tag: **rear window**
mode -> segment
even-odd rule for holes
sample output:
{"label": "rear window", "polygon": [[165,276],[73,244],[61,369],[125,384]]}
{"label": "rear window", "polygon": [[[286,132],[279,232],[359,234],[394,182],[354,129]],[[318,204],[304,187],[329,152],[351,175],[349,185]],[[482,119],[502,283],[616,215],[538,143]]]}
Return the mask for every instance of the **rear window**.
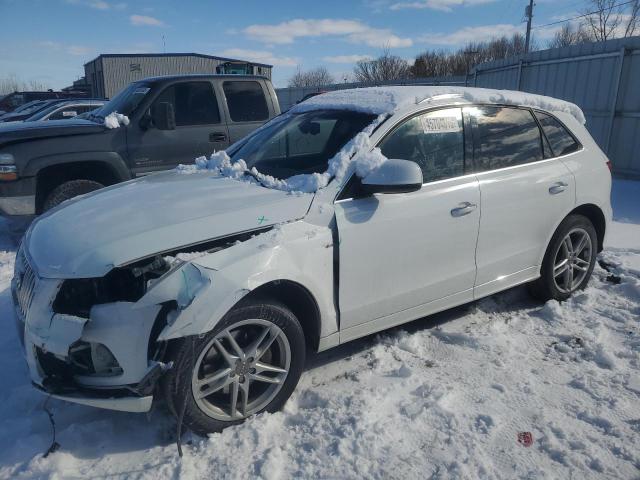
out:
{"label": "rear window", "polygon": [[240,122],[263,121],[269,119],[269,112],[264,93],[260,84],[254,81],[224,81],[223,86],[231,119],[234,122]]}
{"label": "rear window", "polygon": [[538,161],[543,159],[542,137],[538,126],[529,110],[505,107],[482,106],[463,109],[470,117],[472,128],[473,147],[474,153],[473,157],[476,170],[480,172],[508,167]]}
{"label": "rear window", "polygon": [[564,155],[575,151],[579,149],[580,145],[561,123],[553,117],[547,114],[540,112],[534,112],[537,118],[553,151],[554,156]]}

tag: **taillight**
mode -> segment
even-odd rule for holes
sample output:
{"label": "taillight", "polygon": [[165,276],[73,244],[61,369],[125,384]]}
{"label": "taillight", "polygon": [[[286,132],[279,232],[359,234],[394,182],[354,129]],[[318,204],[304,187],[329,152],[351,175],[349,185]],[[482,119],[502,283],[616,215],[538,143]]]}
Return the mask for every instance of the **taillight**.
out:
{"label": "taillight", "polygon": [[612,164],[610,160],[606,160],[608,161],[606,163],[611,173],[612,169]]}

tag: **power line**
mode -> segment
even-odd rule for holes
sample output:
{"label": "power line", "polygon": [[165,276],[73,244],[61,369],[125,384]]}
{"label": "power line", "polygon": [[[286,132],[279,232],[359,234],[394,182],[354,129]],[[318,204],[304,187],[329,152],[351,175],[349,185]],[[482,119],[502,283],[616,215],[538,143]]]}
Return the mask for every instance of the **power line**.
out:
{"label": "power line", "polygon": [[637,2],[639,0],[631,0],[624,2],[601,9],[583,14],[570,18],[532,27],[532,29],[537,29],[541,28],[555,25],[586,17],[592,15],[596,14],[622,6]]}

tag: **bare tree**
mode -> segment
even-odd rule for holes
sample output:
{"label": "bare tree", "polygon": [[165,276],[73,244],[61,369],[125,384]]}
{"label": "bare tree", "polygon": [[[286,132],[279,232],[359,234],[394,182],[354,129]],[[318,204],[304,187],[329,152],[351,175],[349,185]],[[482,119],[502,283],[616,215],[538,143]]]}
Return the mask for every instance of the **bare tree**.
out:
{"label": "bare tree", "polygon": [[364,60],[358,61],[354,69],[354,77],[357,82],[368,83],[374,83],[404,79],[410,76],[410,67],[408,62],[404,59],[398,56],[391,54],[388,48],[384,48],[383,52],[378,58],[371,60]]}
{"label": "bare tree", "polygon": [[626,23],[624,35],[626,37],[630,37],[635,35],[636,31],[640,29],[640,0],[636,0],[636,1],[632,3],[629,9],[630,10],[628,19]]}
{"label": "bare tree", "polygon": [[[489,41],[479,42],[470,42],[463,47],[455,51],[442,51],[428,50],[418,55],[411,69],[413,77],[436,77],[452,75],[466,75],[472,66],[484,62],[502,59],[524,53],[525,49],[525,40],[523,34],[515,34],[510,37],[506,36],[495,38]],[[535,49],[537,44],[533,41],[530,48]]]}
{"label": "bare tree", "polygon": [[28,81],[20,80],[15,74],[11,74],[3,78],[0,78],[0,95],[11,93],[17,91],[23,91],[27,90],[36,91],[44,91],[48,89],[48,85],[42,82],[33,79]]}
{"label": "bare tree", "polygon": [[568,23],[555,33],[553,38],[548,43],[548,48],[559,48],[567,46],[579,44],[592,41],[592,38],[587,30],[581,25],[575,27],[569,23]]}
{"label": "bare tree", "polygon": [[319,87],[327,85],[334,84],[335,80],[326,67],[319,67],[305,72],[298,67],[296,73],[289,79],[288,84],[289,87]]}
{"label": "bare tree", "polygon": [[617,0],[588,0],[588,7],[584,12],[583,27],[587,29],[595,41],[605,41],[611,38],[622,37],[626,37],[634,35],[639,26],[640,0],[638,0],[628,3],[621,3]]}

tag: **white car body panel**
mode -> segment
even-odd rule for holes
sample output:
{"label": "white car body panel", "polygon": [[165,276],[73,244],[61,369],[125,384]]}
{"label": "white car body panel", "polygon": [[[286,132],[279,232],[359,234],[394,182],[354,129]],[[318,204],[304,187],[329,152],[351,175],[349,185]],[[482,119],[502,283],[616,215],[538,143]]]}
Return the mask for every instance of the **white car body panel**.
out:
{"label": "white car body panel", "polygon": [[[317,347],[319,351],[350,340],[468,302],[538,277],[543,257],[552,234],[565,216],[580,205],[596,205],[609,222],[611,211],[609,199],[611,183],[605,157],[581,124],[568,112],[580,109],[565,102],[553,114],[572,130],[584,147],[578,152],[538,162],[427,183],[416,192],[337,200],[347,178],[334,180],[314,194],[296,194],[263,187],[210,172],[187,174],[171,172],[148,176],[69,201],[38,219],[27,233],[23,246],[38,279],[23,331],[32,382],[43,387],[44,374],[33,351],[51,344],[60,359],[75,340],[98,342],[108,346],[124,370],[121,376],[77,378],[83,385],[104,388],[137,384],[158,366],[147,357],[146,345],[161,306],[175,305],[158,335],[159,342],[210,332],[241,299],[264,286],[289,282],[303,287],[316,304],[319,316]],[[255,231],[254,237],[187,259],[152,284],[138,301],[109,303],[93,307],[88,321],[71,323],[53,312],[52,304],[64,280],[103,277],[114,268],[191,245]],[[468,105],[473,102],[455,93],[422,102],[403,101],[371,136],[369,151],[395,126],[413,114],[435,108]],[[151,407],[151,395],[108,399],[71,394],[56,397],[98,407],[142,412]],[[451,211],[466,203],[477,206],[463,216],[453,216]],[[563,192],[552,196],[548,189],[558,182],[567,183]],[[130,337],[118,344],[122,334]]]}
{"label": "white car body panel", "polygon": [[550,159],[477,174],[482,194],[480,230],[476,255],[477,275],[475,297],[480,298],[503,289],[505,284],[521,283],[537,277],[549,234],[575,206],[575,183],[573,175],[559,159]]}
{"label": "white car body panel", "polygon": [[[42,216],[27,233],[27,247],[37,267],[40,276],[47,278],[86,278],[103,276],[114,267],[156,253],[224,236],[301,218],[305,215],[313,198],[312,194],[295,195],[229,179],[210,172],[185,175],[166,172],[140,178],[69,201]],[[109,229],[103,230],[100,225],[112,225]]]}
{"label": "white car body panel", "polygon": [[[342,200],[335,205],[340,242],[340,287],[339,300],[341,315],[341,327],[346,329],[408,309],[413,308],[465,291],[469,292],[467,302],[471,300],[475,277],[475,251],[480,215],[480,192],[475,174],[423,185],[419,191],[405,194],[389,195],[380,194],[360,199]],[[466,202],[478,207],[467,215],[454,217],[451,212]]]}

